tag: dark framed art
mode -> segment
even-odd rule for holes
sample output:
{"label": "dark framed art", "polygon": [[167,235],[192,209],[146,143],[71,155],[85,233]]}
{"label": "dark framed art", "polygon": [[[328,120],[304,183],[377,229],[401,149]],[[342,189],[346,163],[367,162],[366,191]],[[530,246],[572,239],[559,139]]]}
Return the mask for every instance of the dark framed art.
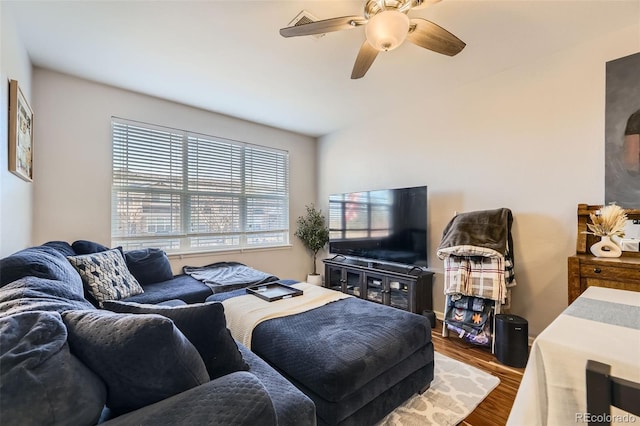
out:
{"label": "dark framed art", "polygon": [[640,209],[640,79],[638,75],[640,68],[640,53],[635,53],[606,63],[606,97],[605,120],[605,204],[614,203],[628,209]]}

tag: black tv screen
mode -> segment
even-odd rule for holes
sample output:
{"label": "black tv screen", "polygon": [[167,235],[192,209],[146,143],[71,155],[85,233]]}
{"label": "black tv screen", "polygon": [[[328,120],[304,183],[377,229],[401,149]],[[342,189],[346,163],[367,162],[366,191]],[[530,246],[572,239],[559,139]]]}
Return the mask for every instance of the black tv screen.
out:
{"label": "black tv screen", "polygon": [[331,195],[329,199],[329,224],[330,234],[329,253],[371,260],[427,267],[427,186],[414,187],[356,192]]}

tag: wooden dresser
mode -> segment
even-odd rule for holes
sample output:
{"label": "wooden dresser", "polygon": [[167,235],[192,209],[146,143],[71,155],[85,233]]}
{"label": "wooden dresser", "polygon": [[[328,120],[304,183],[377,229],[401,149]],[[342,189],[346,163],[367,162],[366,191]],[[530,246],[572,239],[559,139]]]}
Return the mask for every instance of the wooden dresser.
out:
{"label": "wooden dresser", "polygon": [[[572,303],[578,296],[590,286],[604,287],[636,291],[640,291],[640,252],[624,252],[620,258],[601,258],[593,256],[589,250],[590,246],[599,241],[599,237],[583,233],[588,230],[587,225],[590,221],[589,214],[597,210],[602,206],[593,206],[585,204],[579,204],[577,213],[578,219],[578,228],[576,254],[568,258],[568,304]],[[627,210],[628,219],[640,219],[640,210]]]}

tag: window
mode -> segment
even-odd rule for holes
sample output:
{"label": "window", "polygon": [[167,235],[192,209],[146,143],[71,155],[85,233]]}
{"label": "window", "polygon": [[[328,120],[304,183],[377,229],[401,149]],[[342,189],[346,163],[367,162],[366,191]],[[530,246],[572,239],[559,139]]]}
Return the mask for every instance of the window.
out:
{"label": "window", "polygon": [[355,239],[360,238],[383,237],[390,235],[392,219],[393,192],[388,190],[373,191],[331,195],[329,201],[329,219],[330,235],[331,239]]}
{"label": "window", "polygon": [[112,195],[112,245],[130,249],[145,247],[157,247],[169,252],[202,251],[281,246],[289,243],[289,165],[288,152],[205,135],[113,118],[112,122],[113,162]]}

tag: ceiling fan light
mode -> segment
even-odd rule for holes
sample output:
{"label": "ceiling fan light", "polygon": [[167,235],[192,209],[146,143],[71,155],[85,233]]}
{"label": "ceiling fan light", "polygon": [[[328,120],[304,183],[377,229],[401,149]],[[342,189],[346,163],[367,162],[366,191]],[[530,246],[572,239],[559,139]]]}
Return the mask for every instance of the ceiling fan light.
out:
{"label": "ceiling fan light", "polygon": [[401,45],[408,33],[409,27],[409,19],[407,15],[401,12],[394,10],[385,10],[371,17],[365,28],[366,37],[369,43],[376,49],[380,51],[387,51],[392,50]]}

